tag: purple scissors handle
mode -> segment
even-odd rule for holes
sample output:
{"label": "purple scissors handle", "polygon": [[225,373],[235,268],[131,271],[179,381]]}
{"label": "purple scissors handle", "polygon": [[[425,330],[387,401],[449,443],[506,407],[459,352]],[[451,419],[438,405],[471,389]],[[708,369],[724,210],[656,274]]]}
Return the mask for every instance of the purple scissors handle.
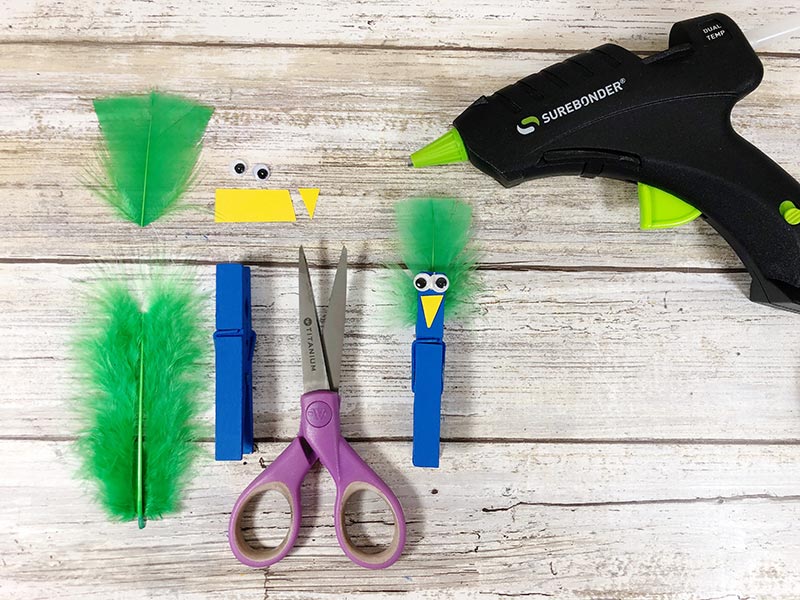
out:
{"label": "purple scissors handle", "polygon": [[[307,473],[318,459],[330,473],[336,486],[336,497],[334,511],[335,529],[339,545],[351,560],[362,567],[377,569],[388,567],[398,559],[402,552],[406,536],[405,517],[399,501],[394,493],[363,460],[341,435],[339,410],[340,400],[337,392],[322,390],[306,393],[301,398],[301,421],[299,434],[271,465],[246,488],[235,503],[229,525],[229,539],[233,553],[243,563],[252,567],[265,567],[277,562],[287,555],[298,537],[301,518],[301,484]],[[393,513],[394,529],[392,540],[387,547],[376,553],[367,552],[355,546],[349,536],[345,526],[345,509],[348,499],[359,491],[373,492],[384,500]],[[256,549],[247,544],[241,530],[242,516],[247,505],[257,494],[273,489],[284,495],[291,507],[291,521],[288,533],[281,543],[273,548]]]}
{"label": "purple scissors handle", "polygon": [[[248,566],[256,568],[269,566],[280,560],[288,554],[299,533],[301,514],[300,489],[304,478],[318,458],[312,452],[307,456],[299,436],[257,477],[244,489],[234,505],[229,523],[229,540],[232,551],[238,560]],[[255,548],[249,545],[244,538],[241,522],[247,505],[261,493],[274,490],[282,494],[289,503],[291,514],[291,522],[285,538],[274,548]]]}

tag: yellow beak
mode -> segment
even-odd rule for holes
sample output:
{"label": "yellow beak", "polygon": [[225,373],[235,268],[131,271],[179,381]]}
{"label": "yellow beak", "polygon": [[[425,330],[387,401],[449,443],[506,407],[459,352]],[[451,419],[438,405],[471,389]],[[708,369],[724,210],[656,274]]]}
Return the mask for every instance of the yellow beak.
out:
{"label": "yellow beak", "polygon": [[443,299],[443,295],[425,295],[420,297],[420,298],[427,327],[431,327],[441,305]]}

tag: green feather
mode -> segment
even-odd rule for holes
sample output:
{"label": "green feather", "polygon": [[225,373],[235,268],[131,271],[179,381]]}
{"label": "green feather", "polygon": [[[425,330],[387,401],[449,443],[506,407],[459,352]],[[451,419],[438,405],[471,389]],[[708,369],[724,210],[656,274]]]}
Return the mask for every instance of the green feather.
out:
{"label": "green feather", "polygon": [[192,442],[201,435],[197,419],[201,406],[197,398],[204,388],[203,363],[207,342],[201,316],[203,302],[190,283],[167,279],[156,279],[146,293],[148,306],[144,312],[125,283],[103,282],[86,303],[87,317],[75,343],[76,362],[81,389],[77,404],[82,426],[77,445],[85,477],[96,482],[100,502],[111,517],[122,520],[138,519],[140,528],[146,521],[177,510],[181,493],[198,446]]}
{"label": "green feather", "polygon": [[395,309],[395,320],[405,324],[416,324],[418,306],[417,301],[418,294],[413,285],[413,276],[422,271],[442,273],[448,276],[451,285],[447,291],[445,304],[447,313],[456,318],[463,318],[474,310],[476,297],[480,290],[475,272],[477,259],[474,250],[470,245],[472,212],[470,205],[456,199],[438,198],[422,198],[408,200],[397,204],[395,211],[400,253],[408,271],[397,268],[390,269],[389,289]]}
{"label": "green feather", "polygon": [[120,96],[94,100],[94,108],[105,140],[100,155],[100,173],[89,174],[93,189],[124,218],[143,227],[176,208],[179,200],[194,180],[201,146],[200,142],[213,111],[210,107],[200,105],[179,97],[153,92],[145,96]]}

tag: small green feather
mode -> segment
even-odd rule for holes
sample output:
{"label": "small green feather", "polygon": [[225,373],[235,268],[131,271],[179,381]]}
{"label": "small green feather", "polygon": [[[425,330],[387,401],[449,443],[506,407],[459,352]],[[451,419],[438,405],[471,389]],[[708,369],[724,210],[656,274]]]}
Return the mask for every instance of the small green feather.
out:
{"label": "small green feather", "polygon": [[446,312],[456,318],[463,318],[474,310],[476,297],[480,290],[476,274],[476,254],[470,244],[472,213],[471,206],[459,200],[444,198],[417,198],[397,203],[395,210],[400,253],[408,271],[399,267],[391,269],[389,279],[391,303],[396,309],[394,313],[395,320],[408,325],[417,323],[418,295],[413,285],[413,276],[420,272],[434,272],[446,274],[451,284],[446,293]]}
{"label": "small green feather", "polygon": [[207,344],[201,316],[203,301],[189,282],[161,278],[154,281],[146,293],[147,302],[145,311],[125,284],[113,281],[102,282],[85,304],[87,316],[75,345],[76,362],[81,391],[77,404],[82,426],[77,445],[84,476],[96,483],[100,502],[112,518],[126,521],[137,519],[141,528],[146,521],[177,510],[181,491],[185,484],[197,449],[196,441],[201,431],[197,419],[202,406],[198,399],[204,387],[203,367]]}
{"label": "small green feather", "polygon": [[201,149],[201,140],[213,111],[210,107],[200,105],[180,97],[153,92],[144,96],[118,96],[94,100],[94,108],[105,140],[101,152],[99,173],[90,174],[93,189],[125,219],[144,227],[177,207],[178,202],[195,178],[197,160]]}

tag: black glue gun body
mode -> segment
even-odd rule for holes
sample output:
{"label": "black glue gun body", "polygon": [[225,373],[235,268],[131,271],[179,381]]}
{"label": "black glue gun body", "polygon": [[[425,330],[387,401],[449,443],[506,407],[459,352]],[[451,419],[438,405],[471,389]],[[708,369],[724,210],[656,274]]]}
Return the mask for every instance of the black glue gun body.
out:
{"label": "black glue gun body", "polygon": [[668,50],[643,59],[617,45],[607,44],[568,59],[476,101],[453,122],[471,163],[507,187],[535,178],[569,174],[606,177],[639,183],[644,228],[670,227],[702,214],[738,254],[753,278],[750,299],[800,313],[800,185],[777,164],[734,131],[729,118],[734,104],[758,86],[763,74],[762,64],[740,29],[726,15],[716,14],[677,23],[672,27]]}

